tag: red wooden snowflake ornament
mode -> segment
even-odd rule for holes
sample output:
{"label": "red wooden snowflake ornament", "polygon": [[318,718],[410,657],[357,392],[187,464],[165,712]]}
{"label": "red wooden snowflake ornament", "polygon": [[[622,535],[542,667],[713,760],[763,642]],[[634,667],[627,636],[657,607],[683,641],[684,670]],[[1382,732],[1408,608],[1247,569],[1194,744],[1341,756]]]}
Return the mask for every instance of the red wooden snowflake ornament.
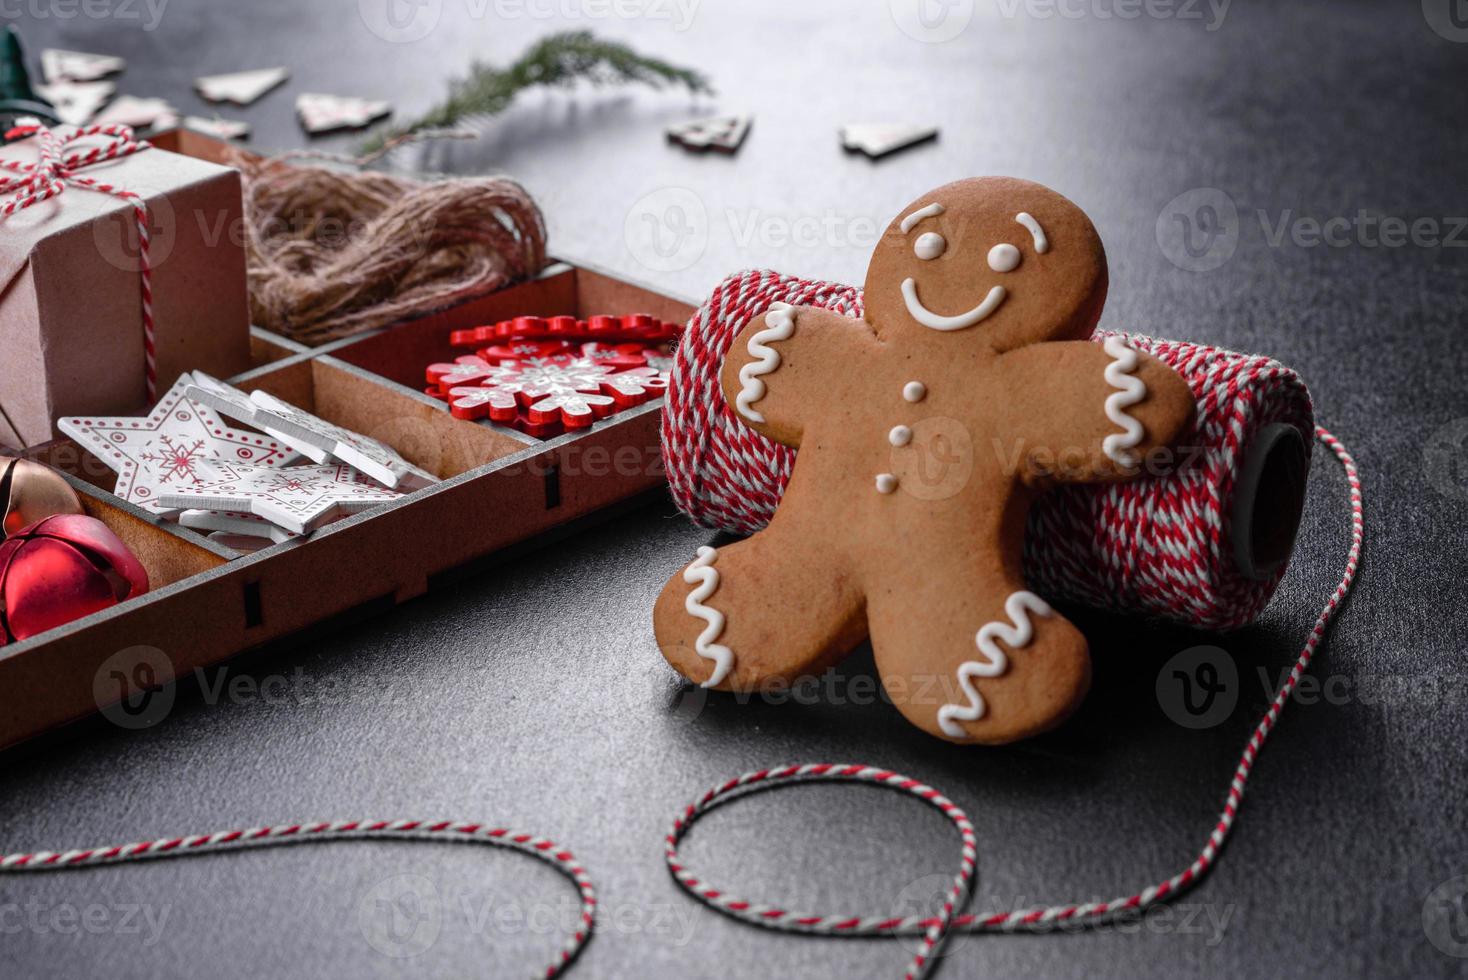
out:
{"label": "red wooden snowflake ornament", "polygon": [[507,361],[495,367],[481,384],[448,388],[450,411],[456,417],[469,420],[486,418],[509,425],[519,421],[519,410],[524,410],[524,421],[534,426],[563,425],[567,428],[583,428],[621,408],[634,406],[661,394],[666,389],[666,377],[654,368],[640,367],[618,372],[613,367],[583,357],[546,363]]}
{"label": "red wooden snowflake ornament", "polygon": [[635,342],[613,344],[595,341],[581,343],[579,350],[580,356],[595,363],[601,364],[618,371],[629,369],[647,367],[649,348],[643,344]]}
{"label": "red wooden snowflake ornament", "polygon": [[450,341],[454,346],[479,348],[516,340],[593,340],[615,342],[665,343],[676,338],[681,330],[678,324],[661,321],[649,314],[634,314],[626,316],[596,315],[583,320],[568,316],[548,317],[522,316],[492,324],[451,332]]}
{"label": "red wooden snowflake ornament", "polygon": [[575,356],[577,348],[568,340],[511,340],[481,349],[478,353],[481,358],[493,364],[499,364],[507,360],[532,361],[564,356]]}
{"label": "red wooden snowflake ornament", "polygon": [[435,387],[442,392],[455,386],[479,383],[489,376],[495,368],[495,364],[478,355],[467,355],[456,358],[453,363],[437,363],[429,365],[426,372],[426,379],[429,385]]}

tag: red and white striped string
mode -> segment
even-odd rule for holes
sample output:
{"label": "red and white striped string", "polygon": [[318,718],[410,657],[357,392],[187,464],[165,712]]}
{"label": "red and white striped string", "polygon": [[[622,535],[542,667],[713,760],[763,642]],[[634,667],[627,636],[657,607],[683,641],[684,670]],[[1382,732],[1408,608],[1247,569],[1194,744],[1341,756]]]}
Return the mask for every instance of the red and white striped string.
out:
{"label": "red and white striped string", "polygon": [[[0,194],[11,193],[12,197],[0,205],[0,219],[60,195],[71,185],[115,196],[124,200],[132,207],[139,236],[139,262],[147,394],[150,405],[157,397],[156,347],[151,275],[149,216],[145,201],[135,193],[119,186],[84,176],[77,172],[97,164],[114,160],[151,148],[151,143],[135,139],[132,128],[121,125],[95,125],[78,129],[60,138],[48,128],[38,124],[18,126],[11,132],[15,135],[33,135],[38,142],[38,159],[31,164],[0,158],[0,167],[16,175],[0,174]],[[108,141],[67,153],[65,148],[91,137],[104,137]]]}
{"label": "red and white striped string", "polygon": [[[1333,452],[1343,466],[1349,489],[1352,534],[1343,576],[1316,621],[1295,664],[1251,736],[1230,781],[1222,811],[1201,852],[1187,868],[1165,880],[1111,901],[1067,904],[1006,911],[960,914],[970,898],[977,854],[975,831],[965,812],[936,789],[892,771],[861,765],[806,764],[749,772],[712,789],[679,813],[665,841],[665,860],[678,885],[708,907],[762,928],[831,936],[921,936],[920,947],[904,976],[909,980],[927,977],[951,932],[1050,931],[1074,922],[1099,924],[1170,900],[1196,884],[1214,863],[1237,818],[1248,779],[1264,743],[1310,663],[1330,621],[1351,588],[1358,567],[1364,532],[1361,485],[1354,460],[1346,448],[1324,428],[1316,427],[1316,437]],[[811,914],[735,897],[702,878],[683,864],[677,846],[699,818],[715,805],[759,788],[815,780],[869,783],[904,791],[939,809],[952,822],[962,838],[959,867],[944,903],[932,913],[916,916],[874,916]],[[554,977],[565,971],[589,940],[594,930],[596,899],[592,883],[571,852],[546,839],[477,823],[409,821],[345,821],[309,823],[161,839],[117,846],[58,852],[19,853],[0,856],[0,873],[51,871],[241,848],[340,838],[377,838],[454,841],[514,848],[550,863],[576,884],[582,901],[580,924],[552,963],[535,976]]]}
{"label": "red and white striped string", "polygon": [[581,906],[578,924],[551,964],[531,975],[550,979],[564,972],[588,942],[593,932],[597,902],[593,882],[571,852],[550,840],[530,834],[478,823],[404,820],[395,821],[365,820],[293,824],[147,841],[124,845],[58,852],[19,853],[0,856],[0,873],[51,871],[256,847],[316,841],[363,838],[468,843],[515,849],[546,862],[571,880],[579,891]]}
{"label": "red and white striped string", "polygon": [[[830,936],[922,936],[920,947],[904,976],[909,980],[926,977],[936,964],[936,956],[951,932],[1045,932],[1077,923],[1099,924],[1124,916],[1133,916],[1153,905],[1173,899],[1196,884],[1213,865],[1238,816],[1247,782],[1262,748],[1301,677],[1309,667],[1327,627],[1352,586],[1358,568],[1364,533],[1361,485],[1354,460],[1346,448],[1326,429],[1316,426],[1315,436],[1334,453],[1344,470],[1349,490],[1352,533],[1343,575],[1310,631],[1299,657],[1249,739],[1229,783],[1223,808],[1200,853],[1185,869],[1164,880],[1110,901],[1077,903],[958,915],[970,896],[975,860],[975,843],[972,825],[963,811],[935,789],[903,775],[869,766],[824,764],[787,766],[747,773],[712,789],[679,813],[665,841],[665,859],[674,878],[688,894],[717,911],[762,928]],[[733,896],[690,870],[678,854],[678,844],[696,822],[710,807],[761,787],[817,780],[861,782],[903,790],[940,809],[953,823],[961,836],[962,854],[958,871],[944,904],[933,913],[915,916],[871,916],[812,914]]]}

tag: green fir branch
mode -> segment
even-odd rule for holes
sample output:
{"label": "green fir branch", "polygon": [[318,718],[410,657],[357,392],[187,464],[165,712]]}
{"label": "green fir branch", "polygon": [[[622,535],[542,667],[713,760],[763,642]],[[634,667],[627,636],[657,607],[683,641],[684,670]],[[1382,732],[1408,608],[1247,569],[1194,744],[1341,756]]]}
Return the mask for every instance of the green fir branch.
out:
{"label": "green fir branch", "polygon": [[425,130],[449,129],[470,118],[496,115],[504,110],[521,91],[538,86],[568,87],[583,80],[597,86],[641,84],[656,88],[683,86],[692,94],[713,92],[703,73],[639,54],[624,44],[597,39],[589,30],[555,34],[540,41],[516,62],[503,69],[476,62],[467,77],[452,81],[448,98],[411,123],[375,133],[363,147],[363,153],[381,150],[385,144]]}

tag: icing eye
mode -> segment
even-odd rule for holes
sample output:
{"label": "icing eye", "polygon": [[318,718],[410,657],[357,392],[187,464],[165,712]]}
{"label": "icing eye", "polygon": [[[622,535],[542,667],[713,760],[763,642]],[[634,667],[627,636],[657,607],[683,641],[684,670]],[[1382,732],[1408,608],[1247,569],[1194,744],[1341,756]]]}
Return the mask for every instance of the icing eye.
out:
{"label": "icing eye", "polygon": [[941,234],[934,232],[928,232],[919,236],[914,243],[914,253],[920,260],[932,260],[942,255],[946,248],[946,241]]}
{"label": "icing eye", "polygon": [[988,254],[988,263],[995,272],[1008,272],[1014,270],[1021,262],[1021,253],[1017,247],[1008,243],[1001,243],[993,247]]}

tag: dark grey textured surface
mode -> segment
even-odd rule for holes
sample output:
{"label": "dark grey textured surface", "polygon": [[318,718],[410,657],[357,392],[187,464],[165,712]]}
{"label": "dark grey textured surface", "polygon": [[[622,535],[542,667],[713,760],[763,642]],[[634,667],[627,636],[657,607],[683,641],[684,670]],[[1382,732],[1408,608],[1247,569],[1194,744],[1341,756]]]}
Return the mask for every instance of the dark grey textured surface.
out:
{"label": "dark grey textured surface", "polygon": [[[467,171],[503,168],[524,178],[548,209],[554,248],[694,296],[736,268],[760,265],[848,280],[861,278],[868,243],[860,237],[925,188],[970,173],[1016,173],[1056,186],[1091,212],[1108,245],[1113,292],[1103,324],[1273,353],[1307,377],[1321,418],[1359,453],[1371,525],[1361,579],[1318,663],[1334,697],[1292,706],[1258,767],[1238,831],[1218,868],[1175,914],[1128,931],[958,939],[947,976],[1462,975],[1466,966],[1427,936],[1468,938],[1462,806],[1468,786],[1462,566],[1468,475],[1462,463],[1468,234],[1452,245],[1270,244],[1277,222],[1358,215],[1448,220],[1468,212],[1462,103],[1468,47],[1435,34],[1419,5],[1232,3],[1215,31],[1199,20],[1101,17],[1126,6],[1097,0],[1046,20],[1043,5],[985,3],[957,40],[924,45],[898,31],[885,3],[703,3],[685,32],[657,19],[503,17],[481,3],[429,0],[443,21],[422,40],[390,45],[368,31],[355,3],[170,3],[153,32],[123,18],[91,18],[58,0],[9,5],[30,42],[126,55],[123,90],[203,109],[187,88],[195,74],[289,63],[293,81],[246,111],[264,147],[300,144],[290,99],[301,90],[393,98],[403,110],[422,109],[472,56],[502,61],[551,28],[586,25],[711,72],[723,107],[758,113],[750,140],[736,159],[690,157],[663,143],[659,127],[690,112],[680,96],[562,93],[524,98],[476,145],[432,149],[431,165]],[[5,850],[81,846],[303,818],[434,816],[494,820],[548,835],[574,848],[602,890],[604,923],[577,971],[580,976],[893,975],[906,955],[894,941],[844,942],[763,934],[700,909],[676,893],[661,864],[660,839],[675,809],[711,783],[753,767],[789,761],[860,761],[897,768],[937,785],[970,810],[979,831],[982,905],[1113,897],[1175,872],[1192,858],[1211,824],[1237,753],[1268,696],[1258,673],[1284,670],[1338,574],[1347,540],[1343,480],[1318,451],[1297,556],[1277,597],[1257,626],[1223,638],[1085,614],[1098,669],[1094,695],[1063,731],[1010,749],[961,751],[920,736],[883,705],[860,704],[872,665],[860,655],[838,671],[839,698],[803,705],[741,705],[724,696],[690,700],[655,653],[648,613],[659,586],[709,536],[658,503],[329,638],[275,652],[228,677],[283,678],[265,699],[182,692],[169,719],[145,733],[97,725],[4,758],[0,797]],[[519,976],[553,951],[571,892],[552,872],[516,855],[433,846],[341,844],[0,881],[0,972],[7,976]],[[687,857],[728,889],[817,911],[917,911],[958,857],[951,830],[919,804],[870,789],[811,787],[763,795],[711,816],[688,840]],[[1196,732],[1170,722],[1154,692],[1160,668],[1176,652],[1204,642],[1225,646],[1239,667],[1242,698],[1224,723]],[[1210,186],[1227,194],[1240,214],[1238,251],[1218,269],[1191,273],[1168,260],[1154,229],[1177,194]],[[406,872],[429,879],[442,925],[434,944],[411,959],[392,958],[366,941],[361,920]],[[694,238],[665,274],[638,264],[637,200],[667,187],[687,188],[707,215],[707,247]],[[910,117],[943,125],[941,141],[878,165],[842,155],[832,132],[842,121]],[[100,934],[59,934],[52,915],[96,906]],[[165,919],[157,942],[123,917],[137,903]],[[781,244],[780,228],[814,228],[815,240]]]}

